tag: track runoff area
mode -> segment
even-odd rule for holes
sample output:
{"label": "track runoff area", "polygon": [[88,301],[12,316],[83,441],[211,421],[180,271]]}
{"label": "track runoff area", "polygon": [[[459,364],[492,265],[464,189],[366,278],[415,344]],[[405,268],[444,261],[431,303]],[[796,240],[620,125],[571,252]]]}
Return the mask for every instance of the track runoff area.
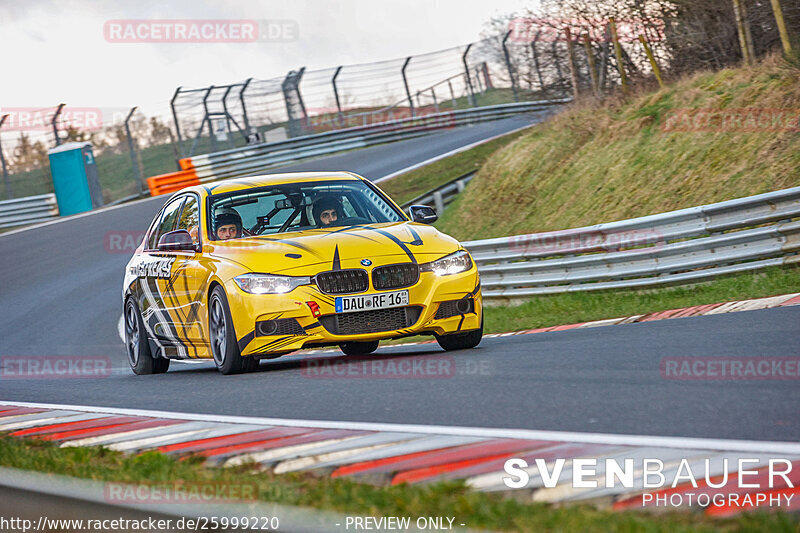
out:
{"label": "track runoff area", "polygon": [[[762,417],[771,427],[758,428],[758,397],[775,384],[789,410],[798,407],[796,396],[784,394],[789,374],[710,383],[680,382],[681,391],[664,387],[663,376],[641,371],[642,357],[632,352],[627,364],[621,357],[605,359],[614,368],[596,373],[606,382],[593,384],[581,371],[593,373],[599,353],[589,354],[595,335],[576,326],[551,328],[540,335],[509,334],[486,338],[482,350],[495,359],[490,374],[459,372],[459,357],[438,361],[438,349],[420,346],[388,348],[388,358],[377,358],[385,375],[371,380],[339,380],[337,389],[324,379],[307,380],[312,364],[297,364],[240,378],[236,393],[240,406],[227,412],[197,414],[198,400],[211,384],[209,372],[193,367],[146,382],[116,371],[123,358],[114,358],[100,381],[8,379],[0,382],[0,431],[55,441],[64,446],[103,446],[130,453],[152,450],[173,454],[202,454],[213,464],[234,465],[254,461],[278,473],[309,471],[321,475],[389,484],[419,484],[458,478],[477,491],[524,493],[534,501],[561,503],[588,502],[615,509],[690,508],[720,517],[754,510],[795,511],[800,505],[796,487],[800,479],[800,450],[789,419],[777,432],[780,419]],[[773,313],[769,318],[749,321],[761,327],[750,332],[740,323],[724,322],[725,317],[691,317],[679,321],[687,339],[697,341],[689,352],[703,357],[742,357],[733,345],[746,343],[734,334],[742,330],[758,345],[758,336],[780,338],[781,350],[796,354],[797,339],[786,324],[796,322],[798,308],[772,309],[756,306],[748,313]],[[690,424],[701,427],[714,418],[733,419],[715,409],[740,392],[752,407],[738,415],[741,427],[757,428],[744,438],[706,438],[679,427],[681,435],[663,436],[628,415],[638,410],[647,419],[667,418],[662,427],[669,428],[670,398],[686,393],[700,400],[716,393],[722,400]],[[464,403],[451,402],[441,396],[459,397],[441,381],[388,379],[385,373],[404,365],[424,367],[426,372],[452,372],[458,389],[484,390],[483,413],[468,414]],[[303,406],[278,399],[270,416],[263,416],[245,400],[266,393],[278,378],[313,395],[306,402],[319,416],[293,417]],[[405,155],[403,142],[335,157],[338,166],[371,167],[373,176],[390,176],[403,168],[379,168],[387,150]],[[620,352],[643,341],[664,344],[665,339],[680,337],[675,330],[636,330],[649,325],[618,322],[624,326],[612,341]],[[535,397],[535,403],[522,401],[525,418],[514,414],[504,401],[514,368],[528,385],[518,393]],[[359,396],[364,408],[360,418],[329,407],[330,394],[343,394],[342,384]],[[725,327],[730,323],[730,344],[702,345],[692,330]],[[135,214],[135,205],[102,212],[109,221],[116,215],[145,222],[157,205],[147,200]],[[597,420],[581,415],[592,411],[595,403],[615,412],[601,432],[586,432]],[[431,153],[430,138],[420,163],[457,149],[445,133],[431,139],[442,139],[439,153]],[[110,335],[89,350],[121,348],[113,318]],[[140,390],[143,408],[133,408],[120,396]],[[427,415],[416,407],[397,408],[402,397],[426,404]],[[311,354],[319,370],[327,359],[341,359],[341,354]],[[340,523],[344,529],[366,529],[372,522],[364,520]],[[14,236],[37,239],[30,230],[0,237],[0,248]],[[656,401],[638,403],[647,388],[654,390]],[[556,413],[561,420],[530,415],[542,412]],[[629,373],[642,387],[625,387]],[[442,519],[440,527],[469,527]],[[194,395],[173,395],[187,384]],[[628,411],[608,399],[617,394]],[[68,230],[57,240],[76,240]],[[779,358],[774,347],[764,355]],[[547,389],[547,395],[537,395],[535,389]],[[673,341],[675,350],[688,344]],[[399,414],[387,416],[391,405]],[[44,349],[31,357],[54,352]],[[625,431],[634,425],[643,431]],[[225,384],[214,375],[216,386]]]}

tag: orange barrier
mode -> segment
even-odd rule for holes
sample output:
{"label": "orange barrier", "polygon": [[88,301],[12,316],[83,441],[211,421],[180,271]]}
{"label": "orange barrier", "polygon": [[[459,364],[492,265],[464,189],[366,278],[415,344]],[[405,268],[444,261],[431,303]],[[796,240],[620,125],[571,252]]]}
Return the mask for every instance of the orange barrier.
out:
{"label": "orange barrier", "polygon": [[151,196],[157,196],[174,192],[189,186],[200,184],[200,182],[193,168],[172,173],[155,176],[147,178],[147,183],[150,190]]}

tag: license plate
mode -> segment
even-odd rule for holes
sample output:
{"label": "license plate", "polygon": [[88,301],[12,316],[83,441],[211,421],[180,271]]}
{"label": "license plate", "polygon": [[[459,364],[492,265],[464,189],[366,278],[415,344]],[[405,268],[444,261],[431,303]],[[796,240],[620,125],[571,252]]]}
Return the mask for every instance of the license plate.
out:
{"label": "license plate", "polygon": [[364,311],[397,307],[407,306],[409,302],[409,295],[408,290],[394,292],[356,296],[336,297],[335,302],[335,309],[336,313],[342,313]]}

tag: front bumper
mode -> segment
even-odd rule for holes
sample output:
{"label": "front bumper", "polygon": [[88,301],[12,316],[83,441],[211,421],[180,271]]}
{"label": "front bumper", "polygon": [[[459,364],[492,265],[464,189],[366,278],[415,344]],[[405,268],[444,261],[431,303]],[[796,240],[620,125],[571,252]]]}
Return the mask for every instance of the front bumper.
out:
{"label": "front bumper", "polygon": [[[243,292],[232,280],[225,285],[235,329],[242,355],[268,357],[315,346],[334,345],[346,342],[382,340],[420,334],[443,335],[478,329],[481,323],[482,303],[478,271],[474,265],[468,272],[446,276],[438,276],[431,272],[421,273],[418,282],[411,287],[384,291],[369,290],[359,295],[377,294],[399,290],[409,290],[409,306],[416,309],[409,315],[414,321],[397,329],[372,333],[346,334],[337,334],[332,320],[336,315],[334,305],[336,295],[322,294],[315,285],[300,286],[286,295],[255,295]],[[441,303],[464,299],[472,299],[471,311],[446,318],[435,318]],[[256,326],[261,321],[295,319],[300,328],[282,328],[274,334]],[[307,302],[316,302],[319,316],[315,316]],[[289,321],[281,324],[294,323]]]}

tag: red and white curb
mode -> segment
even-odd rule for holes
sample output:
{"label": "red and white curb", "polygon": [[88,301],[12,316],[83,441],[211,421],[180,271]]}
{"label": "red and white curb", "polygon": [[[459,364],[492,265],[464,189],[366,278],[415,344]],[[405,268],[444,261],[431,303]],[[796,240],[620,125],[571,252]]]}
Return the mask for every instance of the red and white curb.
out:
{"label": "red and white curb", "polygon": [[[671,505],[688,494],[724,495],[724,502],[706,507],[703,512],[715,515],[734,514],[751,508],[740,501],[764,502],[767,496],[780,499],[780,506],[771,510],[800,511],[800,443],[581,433],[550,431],[301,420],[194,414],[129,409],[0,401],[0,431],[14,436],[56,441],[61,447],[100,446],[132,454],[152,450],[167,454],[204,456],[209,464],[225,466],[253,463],[276,473],[311,471],[323,476],[340,477],[381,485],[414,484],[460,479],[475,490],[491,492],[510,491],[503,479],[510,477],[503,467],[509,458],[525,459],[530,481],[524,489],[532,500],[557,503],[584,502],[621,509],[648,507],[671,498]],[[605,486],[607,459],[622,465],[629,459],[636,465],[626,486]],[[643,463],[645,459],[661,460],[665,488],[645,489]],[[753,488],[740,486],[736,474],[739,459],[753,460],[742,468],[757,471],[745,480],[750,483],[760,479],[763,483]],[[574,482],[573,473],[584,469],[585,459],[596,462],[592,475],[583,474],[582,481],[597,481],[597,487],[582,487]],[[785,477],[775,476],[771,487],[767,483],[769,460],[780,460],[778,471],[793,467]],[[555,486],[545,486],[545,474],[552,475],[560,462],[562,471]],[[696,475],[698,487],[681,477],[686,463]],[[736,505],[730,503],[729,494],[738,494]],[[705,477],[720,488],[708,486]],[[728,473],[728,483],[719,481]]]}

